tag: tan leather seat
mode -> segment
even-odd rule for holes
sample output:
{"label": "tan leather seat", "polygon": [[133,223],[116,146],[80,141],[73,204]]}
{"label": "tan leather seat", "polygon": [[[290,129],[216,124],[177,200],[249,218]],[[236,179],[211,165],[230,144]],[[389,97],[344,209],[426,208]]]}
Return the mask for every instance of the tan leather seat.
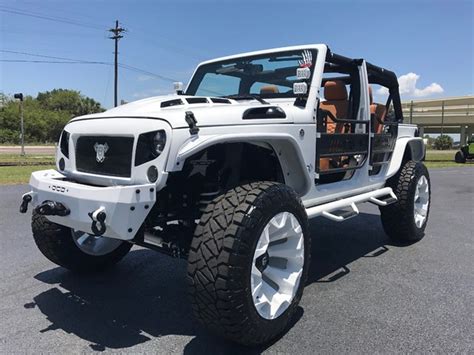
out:
{"label": "tan leather seat", "polygon": [[278,94],[279,92],[278,87],[274,85],[269,85],[265,86],[262,86],[260,89],[260,94]]}
{"label": "tan leather seat", "polygon": [[370,108],[371,114],[375,114],[376,120],[374,124],[374,133],[382,133],[383,131],[384,125],[379,122],[379,121],[383,122],[385,119],[387,111],[385,105],[379,104],[373,102],[373,97],[372,88],[369,84],[369,92]]}
{"label": "tan leather seat", "polygon": [[[324,86],[324,97],[326,101],[320,103],[320,108],[329,111],[337,118],[346,119],[349,104],[347,92],[345,84],[343,81],[336,80],[332,81],[327,81]],[[328,117],[327,119],[326,132],[331,134],[336,133],[344,133],[344,124],[335,122]],[[321,171],[330,169],[332,160],[337,166],[337,162],[330,158],[320,158],[319,166]]]}
{"label": "tan leather seat", "polygon": [[[324,86],[324,97],[326,101],[320,103],[320,109],[326,110],[330,112],[337,118],[346,119],[347,117],[349,101],[347,99],[348,97],[346,87],[344,82],[337,80],[332,81],[327,81]],[[344,133],[344,124],[340,123],[337,124],[328,117],[327,124],[327,133]]]}

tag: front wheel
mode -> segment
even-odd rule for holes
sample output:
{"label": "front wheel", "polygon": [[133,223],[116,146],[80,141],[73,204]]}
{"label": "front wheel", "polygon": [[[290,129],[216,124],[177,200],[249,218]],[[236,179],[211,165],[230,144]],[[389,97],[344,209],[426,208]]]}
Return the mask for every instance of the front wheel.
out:
{"label": "front wheel", "polygon": [[95,271],[103,269],[118,262],[128,253],[133,244],[121,240],[104,237],[98,237],[57,224],[50,221],[45,217],[33,211],[32,220],[32,229],[35,242],[38,248],[46,258],[58,265],[66,268],[72,271]]}
{"label": "front wheel", "polygon": [[392,188],[398,200],[397,202],[380,208],[382,224],[385,231],[392,239],[404,242],[412,242],[417,241],[423,238],[429,215],[431,194],[430,177],[427,169],[422,162],[408,161],[400,168],[398,173],[387,181],[387,186]]}
{"label": "front wheel", "polygon": [[274,339],[285,330],[295,312],[303,291],[310,261],[310,241],[308,232],[306,212],[300,200],[294,191],[286,185],[270,182],[257,182],[240,186],[219,197],[208,205],[195,232],[188,260],[188,280],[193,310],[197,318],[214,333],[244,345],[254,345],[263,344]]}
{"label": "front wheel", "polygon": [[466,157],[463,151],[459,150],[461,151],[456,152],[455,157],[455,161],[456,163],[460,163],[462,164],[466,163]]}

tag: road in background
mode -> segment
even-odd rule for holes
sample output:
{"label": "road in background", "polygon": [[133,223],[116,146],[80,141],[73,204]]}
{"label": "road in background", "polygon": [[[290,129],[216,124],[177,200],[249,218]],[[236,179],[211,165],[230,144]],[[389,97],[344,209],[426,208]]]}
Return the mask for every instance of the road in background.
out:
{"label": "road in background", "polygon": [[[33,155],[33,154],[40,155],[54,155],[56,147],[54,146],[25,146],[25,153]],[[4,146],[0,145],[0,154],[20,154],[21,152],[21,146]]]}
{"label": "road in background", "polygon": [[[293,327],[276,343],[252,352],[307,354],[320,353],[380,353],[399,352],[474,353],[474,233],[472,220],[474,215],[474,167],[432,170],[432,207],[426,238],[410,246],[393,245],[382,231],[377,207],[367,204],[361,208],[361,216],[340,224],[318,218],[310,222],[313,241],[312,262],[309,279]],[[111,270],[90,276],[73,274],[47,261],[35,247],[30,230],[30,216],[17,213],[21,194],[28,190],[27,186],[0,186],[0,296],[1,302],[0,353],[79,353],[95,351],[109,351],[143,353],[239,353],[245,350],[210,335],[193,320],[186,293],[186,263],[144,249],[134,248],[124,260]]]}

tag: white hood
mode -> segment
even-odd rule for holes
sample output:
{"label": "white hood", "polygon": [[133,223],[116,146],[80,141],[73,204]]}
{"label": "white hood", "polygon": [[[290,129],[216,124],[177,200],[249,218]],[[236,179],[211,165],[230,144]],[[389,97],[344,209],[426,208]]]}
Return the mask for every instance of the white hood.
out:
{"label": "white hood", "polygon": [[[294,99],[278,100],[274,100],[268,105],[264,105],[257,101],[238,101],[230,99],[225,103],[213,102],[221,99],[206,97],[169,95],[153,97],[133,102],[113,108],[101,113],[82,116],[73,119],[71,122],[88,119],[113,118],[124,117],[131,118],[135,117],[140,118],[151,118],[162,119],[168,122],[172,128],[184,128],[188,126],[185,120],[185,111],[192,111],[197,121],[198,127],[222,125],[230,125],[249,124],[248,120],[242,120],[243,114],[247,109],[264,106],[279,106],[285,111],[286,115],[285,122],[293,122],[293,114],[296,108],[293,104]],[[207,99],[207,103],[187,103],[186,98],[201,99]],[[173,101],[178,104],[169,106]],[[273,121],[273,119],[265,119],[265,121]]]}

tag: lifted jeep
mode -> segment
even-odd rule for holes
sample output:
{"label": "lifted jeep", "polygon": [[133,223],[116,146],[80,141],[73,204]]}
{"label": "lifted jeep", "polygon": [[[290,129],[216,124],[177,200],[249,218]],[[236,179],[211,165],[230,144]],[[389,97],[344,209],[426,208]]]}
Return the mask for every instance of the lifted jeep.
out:
{"label": "lifted jeep", "polygon": [[[360,59],[352,59],[332,53],[326,45],[306,45],[253,52],[207,61],[198,66],[185,91],[178,90],[176,95],[147,98],[100,113],[71,119],[62,133],[56,156],[57,170],[34,171],[30,179],[31,191],[24,195],[20,210],[25,213],[30,202],[33,207],[32,226],[34,239],[41,252],[51,261],[73,271],[97,271],[121,260],[134,244],[188,260],[187,280],[195,316],[212,331],[233,341],[247,345],[263,344],[276,338],[285,330],[299,303],[307,277],[311,253],[308,219],[318,215],[340,223],[359,214],[358,203],[369,202],[379,206],[384,230],[393,240],[413,242],[423,238],[430,207],[430,178],[423,163],[424,145],[416,126],[404,124],[396,74]],[[389,96],[384,104],[373,103],[371,85],[380,85]]]}

